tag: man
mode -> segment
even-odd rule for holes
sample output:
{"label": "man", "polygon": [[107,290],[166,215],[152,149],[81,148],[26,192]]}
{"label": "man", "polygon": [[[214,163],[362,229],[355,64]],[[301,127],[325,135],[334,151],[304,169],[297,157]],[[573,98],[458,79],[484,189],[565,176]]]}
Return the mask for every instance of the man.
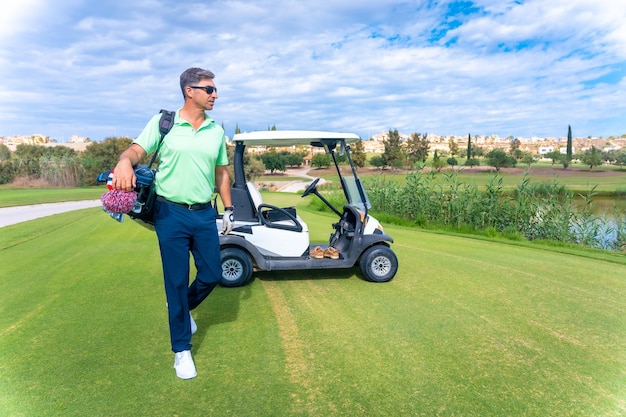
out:
{"label": "man", "polygon": [[[180,75],[180,84],[185,103],[176,113],[173,127],[163,140],[158,154],[160,161],[158,172],[155,178],[155,188],[157,195],[155,206],[154,223],[160,247],[168,311],[171,342],[175,358],[174,368],[178,377],[184,379],[194,378],[197,373],[191,354],[191,337],[197,328],[190,313],[208,296],[221,279],[221,268],[219,240],[216,224],[216,208],[209,203],[216,187],[225,210],[223,221],[223,233],[229,233],[232,228],[232,207],[224,131],[206,112],[213,109],[215,101],[218,97],[212,72],[198,68],[189,68]],[[112,184],[115,189],[130,190],[136,185],[133,167],[148,153],[152,153],[157,149],[160,137],[159,128],[159,115],[155,115],[130,147],[122,153],[115,168]],[[189,285],[189,255],[191,251],[197,271],[196,279]]]}

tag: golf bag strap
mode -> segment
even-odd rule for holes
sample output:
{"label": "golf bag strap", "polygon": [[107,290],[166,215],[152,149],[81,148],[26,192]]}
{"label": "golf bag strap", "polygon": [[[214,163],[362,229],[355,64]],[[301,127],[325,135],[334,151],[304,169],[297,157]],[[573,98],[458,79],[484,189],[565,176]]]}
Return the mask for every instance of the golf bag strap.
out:
{"label": "golf bag strap", "polygon": [[175,112],[162,109],[160,111],[161,115],[159,123],[159,130],[161,135],[160,137],[159,144],[150,161],[147,167],[151,167],[156,159],[158,152],[165,137],[169,132],[173,126],[175,117]]}

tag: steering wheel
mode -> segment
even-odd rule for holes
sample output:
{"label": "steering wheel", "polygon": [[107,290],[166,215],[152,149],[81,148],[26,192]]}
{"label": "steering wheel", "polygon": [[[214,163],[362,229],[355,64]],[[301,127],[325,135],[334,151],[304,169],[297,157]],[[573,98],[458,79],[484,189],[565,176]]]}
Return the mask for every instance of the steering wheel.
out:
{"label": "steering wheel", "polygon": [[312,192],[313,192],[316,186],[320,180],[320,178],[316,178],[305,190],[302,194],[301,197],[303,198],[310,194]]}

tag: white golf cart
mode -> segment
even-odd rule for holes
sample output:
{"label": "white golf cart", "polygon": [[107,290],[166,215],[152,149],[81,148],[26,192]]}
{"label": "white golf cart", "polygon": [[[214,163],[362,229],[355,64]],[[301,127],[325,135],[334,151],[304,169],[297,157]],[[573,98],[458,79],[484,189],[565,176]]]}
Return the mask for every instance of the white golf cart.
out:
{"label": "white golf cart", "polygon": [[[374,282],[387,282],[393,278],[398,268],[398,259],[390,247],[393,239],[385,233],[379,222],[369,214],[370,204],[350,156],[350,144],[360,139],[356,134],[312,131],[258,131],[247,133],[235,134],[232,140],[235,144],[234,163],[235,180],[231,190],[234,209],[235,226],[230,234],[220,236],[222,267],[222,286],[231,287],[247,285],[252,278],[253,270],[271,271],[286,270],[336,269],[358,267],[366,280]],[[294,207],[281,208],[265,203],[253,182],[246,181],[243,164],[245,146],[288,147],[294,145],[309,145],[323,148],[332,156],[346,200],[342,212],[334,207],[316,188],[319,178],[312,181],[303,193],[302,198],[314,193],[339,216],[339,221],[333,224],[334,230],[327,245],[310,244],[308,226],[296,212]],[[338,259],[312,257],[311,253],[319,245],[323,251],[330,246],[338,251]],[[351,175],[342,175],[336,155],[345,153],[351,169]],[[218,230],[221,230],[221,219],[218,219]]]}

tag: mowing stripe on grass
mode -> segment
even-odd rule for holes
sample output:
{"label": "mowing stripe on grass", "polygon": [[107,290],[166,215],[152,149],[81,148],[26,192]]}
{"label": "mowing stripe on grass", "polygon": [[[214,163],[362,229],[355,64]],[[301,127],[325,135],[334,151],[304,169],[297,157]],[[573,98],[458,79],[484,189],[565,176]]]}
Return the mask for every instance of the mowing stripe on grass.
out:
{"label": "mowing stripe on grass", "polygon": [[289,305],[282,292],[279,285],[276,281],[263,281],[262,284],[271,304],[275,314],[285,354],[286,366],[286,370],[292,383],[303,389],[305,398],[301,398],[298,392],[292,392],[293,402],[292,414],[306,409],[306,415],[317,415],[318,411],[316,405],[318,401],[315,389],[312,385],[312,381],[309,375],[309,367],[306,359],[304,355],[303,342],[299,336],[298,326],[294,316],[290,310]]}

